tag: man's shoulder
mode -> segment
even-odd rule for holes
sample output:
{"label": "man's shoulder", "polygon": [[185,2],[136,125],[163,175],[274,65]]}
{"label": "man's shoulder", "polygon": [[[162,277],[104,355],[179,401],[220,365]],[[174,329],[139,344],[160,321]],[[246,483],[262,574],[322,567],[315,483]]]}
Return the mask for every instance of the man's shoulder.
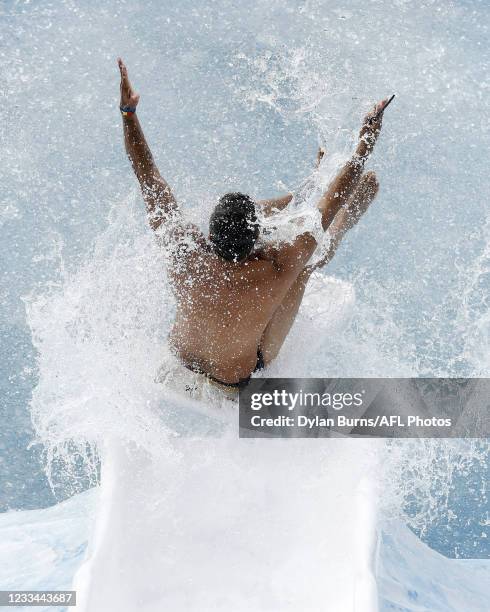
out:
{"label": "man's shoulder", "polygon": [[233,269],[233,275],[236,280],[246,282],[272,282],[277,276],[277,269],[274,260],[265,256],[261,253],[257,253],[250,257]]}
{"label": "man's shoulder", "polygon": [[206,247],[206,241],[204,236],[197,226],[191,223],[186,223],[181,220],[176,221],[158,230],[156,235],[158,244],[172,259],[179,258],[190,255],[194,252],[204,251]]}
{"label": "man's shoulder", "polygon": [[166,223],[161,225],[156,231],[157,238],[162,242],[162,246],[175,243],[188,242],[189,240],[200,241],[205,241],[204,235],[195,224],[186,221],[179,216],[175,216],[175,218]]}

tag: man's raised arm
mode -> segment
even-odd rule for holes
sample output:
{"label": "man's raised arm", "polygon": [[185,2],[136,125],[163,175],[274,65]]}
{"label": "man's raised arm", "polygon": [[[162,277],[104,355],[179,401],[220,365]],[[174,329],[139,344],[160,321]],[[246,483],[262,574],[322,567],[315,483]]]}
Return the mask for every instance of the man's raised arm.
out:
{"label": "man's raised arm", "polygon": [[121,77],[120,89],[121,93],[120,107],[123,118],[123,124],[124,138],[126,151],[140,185],[148,215],[150,225],[154,231],[167,219],[175,214],[178,210],[178,205],[167,182],[162,178],[154,162],[152,154],[146,142],[143,132],[136,114],[136,107],[139,101],[139,95],[134,92],[129,80],[126,66],[119,57],[118,61]]}
{"label": "man's raised arm", "polygon": [[322,229],[327,230],[339,210],[346,205],[358,187],[366,161],[372,151],[381,130],[383,111],[389,101],[386,99],[376,105],[372,111],[366,116],[360,131],[360,139],[354,155],[344,166],[330,185],[327,191],[320,199],[318,206],[322,214]]}
{"label": "man's raised arm", "polygon": [[[328,230],[338,212],[347,205],[358,188],[362,177],[365,163],[373,149],[381,129],[382,115],[389,100],[384,100],[376,105],[372,111],[366,116],[360,131],[360,139],[354,155],[344,166],[332,182],[326,192],[319,200],[318,207],[322,216],[322,224],[324,231]],[[278,270],[284,272],[291,277],[303,270],[316,247],[316,241],[312,234],[306,232],[296,237],[294,243],[284,243],[280,249],[270,251],[269,255],[274,261]],[[343,235],[347,229],[347,219],[338,217],[339,227],[334,227],[332,249],[315,267],[325,264],[332,257]],[[321,151],[319,159],[324,155]]]}

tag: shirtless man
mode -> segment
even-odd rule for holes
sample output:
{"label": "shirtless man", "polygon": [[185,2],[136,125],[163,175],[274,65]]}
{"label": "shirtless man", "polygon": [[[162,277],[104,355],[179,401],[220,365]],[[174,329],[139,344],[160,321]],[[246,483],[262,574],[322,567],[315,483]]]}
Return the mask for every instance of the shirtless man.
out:
{"label": "shirtless man", "polygon": [[[169,339],[170,345],[177,356],[188,369],[204,374],[212,381],[225,386],[238,387],[246,384],[255,370],[263,367],[276,357],[295,319],[309,278],[314,269],[329,262],[346,232],[355,225],[376,195],[379,186],[374,172],[364,172],[364,166],[381,130],[382,114],[387,101],[380,102],[365,118],[354,155],[340,171],[318,203],[324,231],[328,231],[331,239],[329,249],[321,261],[314,265],[307,265],[317,245],[315,237],[308,232],[298,235],[293,242],[271,246],[258,252],[253,249],[259,233],[255,207],[261,207],[264,214],[276,214],[292,200],[292,194],[277,199],[255,202],[247,195],[236,193],[225,194],[219,201],[210,219],[210,232],[208,240],[192,225],[185,223],[178,205],[167,182],[162,178],[147,144],[136,113],[139,95],[132,89],[125,64],[119,58],[118,62],[121,76],[120,102],[126,151],[141,188],[151,228],[160,235],[170,251],[169,273],[177,303],[176,318]],[[324,154],[320,150],[318,162]]]}

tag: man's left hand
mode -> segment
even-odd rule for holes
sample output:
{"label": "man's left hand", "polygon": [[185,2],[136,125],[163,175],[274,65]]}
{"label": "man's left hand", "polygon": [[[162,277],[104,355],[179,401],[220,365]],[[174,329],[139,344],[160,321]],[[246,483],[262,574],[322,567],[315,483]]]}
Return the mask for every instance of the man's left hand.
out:
{"label": "man's left hand", "polygon": [[136,108],[139,101],[140,97],[133,89],[129,80],[128,75],[127,69],[122,59],[118,57],[118,64],[120,71],[121,78],[120,85],[120,107],[129,107]]}

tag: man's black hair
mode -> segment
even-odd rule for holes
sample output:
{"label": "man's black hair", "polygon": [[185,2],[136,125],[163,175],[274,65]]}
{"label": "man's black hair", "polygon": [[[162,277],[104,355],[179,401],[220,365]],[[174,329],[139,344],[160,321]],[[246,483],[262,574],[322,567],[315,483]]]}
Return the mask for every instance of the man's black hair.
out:
{"label": "man's black hair", "polygon": [[259,229],[254,202],[249,196],[241,193],[228,193],[221,197],[210,218],[210,239],[217,254],[229,261],[240,261],[247,257],[252,251],[259,234]]}

